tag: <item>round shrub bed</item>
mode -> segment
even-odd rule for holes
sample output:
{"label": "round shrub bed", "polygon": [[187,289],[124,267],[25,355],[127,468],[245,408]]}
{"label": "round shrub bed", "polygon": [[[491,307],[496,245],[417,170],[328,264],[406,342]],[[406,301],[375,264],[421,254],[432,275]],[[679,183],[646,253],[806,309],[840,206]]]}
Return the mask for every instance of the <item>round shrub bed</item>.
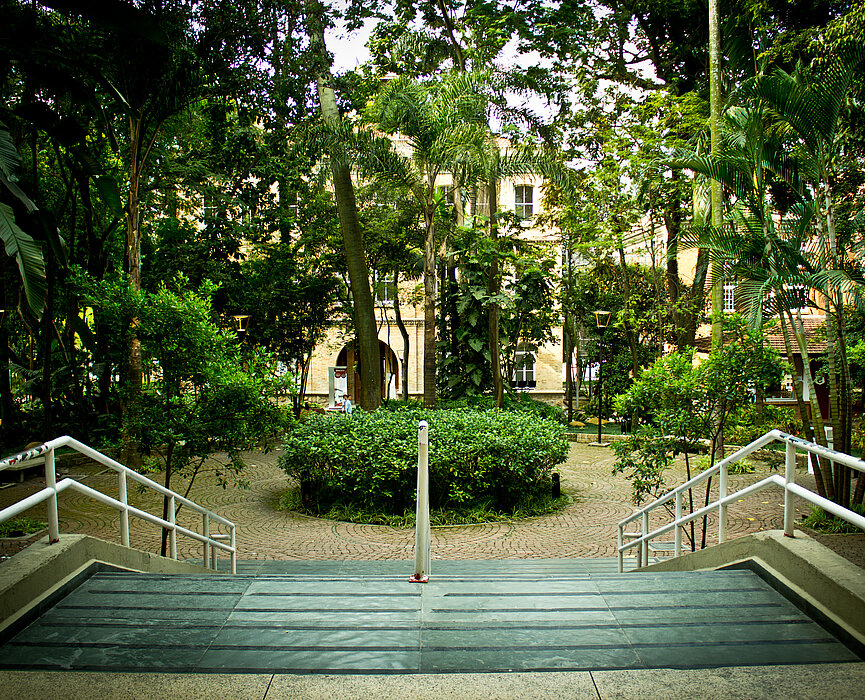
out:
{"label": "round shrub bed", "polygon": [[353,504],[366,510],[399,515],[414,504],[416,487],[418,420],[427,420],[429,427],[430,504],[433,510],[491,505],[500,510],[514,510],[523,502],[549,490],[551,469],[566,459],[569,447],[562,425],[527,413],[457,409],[430,411],[404,407],[396,411],[356,412],[349,418],[342,415],[311,415],[288,433],[279,465],[300,484],[305,507],[315,505],[317,511],[326,511],[334,504]]}

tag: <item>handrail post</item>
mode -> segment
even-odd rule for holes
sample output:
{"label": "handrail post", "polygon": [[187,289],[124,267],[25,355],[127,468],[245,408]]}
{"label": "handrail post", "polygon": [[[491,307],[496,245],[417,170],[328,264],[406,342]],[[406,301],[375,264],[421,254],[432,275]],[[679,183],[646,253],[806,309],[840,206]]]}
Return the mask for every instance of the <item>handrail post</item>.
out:
{"label": "handrail post", "polygon": [[617,530],[617,547],[618,569],[618,573],[623,573],[624,560],[623,543],[623,525],[619,522]]}
{"label": "handrail post", "polygon": [[55,452],[52,447],[46,452],[45,459],[45,483],[48,488],[54,489],[54,493],[49,498],[47,502],[47,515],[49,535],[49,542],[52,543],[59,541],[59,525],[58,502],[56,486]]}
{"label": "handrail post", "polygon": [[785,482],[784,505],[784,534],[788,537],[793,537],[794,523],[793,493],[789,490],[789,485],[795,483],[796,450],[795,446],[791,442],[787,442],[785,452]]}
{"label": "handrail post", "polygon": [[236,540],[236,527],[233,523],[230,528],[230,544],[232,549],[230,554],[231,560],[231,571],[232,575],[237,574],[237,563]]}
{"label": "handrail post", "polygon": [[210,553],[209,549],[210,545],[209,540],[210,535],[209,524],[209,518],[207,513],[202,513],[202,534],[206,539],[202,542],[203,552],[202,562],[204,567],[210,568]]}
{"label": "handrail post", "polygon": [[682,516],[682,494],[678,490],[675,495],[675,520],[677,524],[674,530],[674,556],[679,557],[682,551],[682,526],[678,522]]}
{"label": "handrail post", "polygon": [[[640,545],[640,566],[649,565],[648,554],[648,540],[643,539]],[[642,514],[642,538],[649,534],[649,515],[647,511]]]}
{"label": "handrail post", "polygon": [[176,519],[175,498],[173,494],[169,498],[168,521],[172,526],[169,533],[169,546],[170,544],[169,554],[170,558],[177,560],[177,547],[176,528],[174,527],[176,524]]}
{"label": "handrail post", "polygon": [[428,474],[428,421],[420,421],[418,428],[418,461],[417,484],[415,548],[415,570],[409,581],[416,583],[424,583],[429,581],[431,536],[430,532]]}
{"label": "handrail post", "polygon": [[120,520],[121,542],[122,546],[130,547],[129,522],[128,502],[126,472],[121,470],[118,474],[118,500],[123,504],[123,508],[120,512]]}
{"label": "handrail post", "polygon": [[727,514],[728,505],[720,502],[728,495],[728,465],[724,463],[719,471],[719,490],[718,499],[720,504],[718,514],[718,543],[726,542]]}
{"label": "handrail post", "polygon": [[[0,460],[0,470],[44,454],[45,487],[9,506],[0,509],[0,521],[4,521],[46,502],[49,542],[56,543],[59,539],[59,494],[70,487],[119,512],[120,539],[123,546],[130,547],[130,516],[135,516],[160,527],[163,534],[168,530],[168,555],[177,561],[177,532],[204,544],[203,563],[206,568],[209,558],[216,569],[217,551],[217,540],[230,539],[232,545],[223,547],[231,554],[232,573],[236,573],[236,527],[234,523],[178,494],[67,435],[53,439],[40,445]],[[70,477],[57,481],[56,449],[66,446],[118,473],[118,490],[115,498],[106,492],[91,488]],[[162,494],[169,507],[163,517],[158,517],[129,503],[129,478]],[[177,500],[202,515],[204,535],[177,524]],[[210,534],[211,520],[230,529],[230,535]]]}

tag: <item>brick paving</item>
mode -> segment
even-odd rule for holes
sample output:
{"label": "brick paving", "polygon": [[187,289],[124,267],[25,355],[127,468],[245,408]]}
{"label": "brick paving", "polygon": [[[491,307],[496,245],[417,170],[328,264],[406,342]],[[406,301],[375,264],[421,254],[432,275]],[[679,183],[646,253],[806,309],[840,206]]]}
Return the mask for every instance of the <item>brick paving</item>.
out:
{"label": "brick paving", "polygon": [[[431,556],[435,559],[499,559],[615,556],[616,522],[633,512],[630,482],[622,475],[611,475],[614,458],[609,449],[574,443],[567,462],[559,467],[563,490],[572,501],[561,513],[526,520],[433,528]],[[279,452],[247,454],[249,489],[223,488],[205,474],[198,477],[191,492],[191,499],[236,523],[240,559],[377,560],[413,558],[413,529],[332,521],[277,510],[274,505],[289,483],[277,464]],[[77,492],[67,491],[60,496],[62,532],[88,534],[114,541],[119,540],[119,514]],[[777,529],[784,526],[781,491],[767,490],[729,508],[728,537],[732,538],[765,529]],[[92,463],[72,467],[70,474],[94,489],[116,496],[117,475]],[[158,551],[160,532],[156,527],[136,518],[131,519],[131,545],[151,551]],[[0,508],[44,487],[42,479],[33,478],[0,489]],[[860,564],[865,558],[865,535],[844,536],[834,548]],[[155,493],[137,493],[130,487],[130,503],[153,513],[161,513],[161,501]],[[756,473],[730,476],[731,492],[771,474],[769,465],[758,465]],[[179,535],[178,550],[181,558],[201,557],[200,544]],[[184,508],[177,517],[179,523],[200,531],[200,518]],[[669,486],[684,481],[684,467],[679,465],[666,474]],[[44,519],[44,506],[36,506],[28,516]],[[710,517],[708,539],[717,538],[714,519]],[[811,487],[810,478],[802,469],[796,479]],[[187,485],[178,479],[172,487],[182,493]],[[799,514],[808,513],[807,504],[799,503]],[[705,493],[695,494],[697,508]]]}

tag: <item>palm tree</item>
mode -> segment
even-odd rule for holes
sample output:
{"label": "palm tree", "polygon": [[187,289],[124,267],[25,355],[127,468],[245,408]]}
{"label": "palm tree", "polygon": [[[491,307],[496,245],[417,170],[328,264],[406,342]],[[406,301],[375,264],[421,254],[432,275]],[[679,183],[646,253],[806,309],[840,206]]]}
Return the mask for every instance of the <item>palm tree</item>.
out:
{"label": "palm tree", "polygon": [[375,102],[366,110],[365,117],[378,131],[401,135],[409,150],[401,153],[394,150],[389,139],[367,139],[356,148],[357,167],[362,174],[393,181],[404,187],[416,198],[424,217],[423,275],[424,285],[424,344],[423,383],[424,405],[430,409],[436,405],[436,261],[435,214],[442,194],[437,189],[437,178],[444,173],[464,173],[464,179],[477,179],[477,167],[490,147],[489,131],[485,122],[477,117],[483,114],[483,98],[478,90],[475,75],[458,73],[436,83],[423,83],[405,79],[397,79],[385,85]]}
{"label": "palm tree", "polygon": [[[861,50],[836,58],[818,78],[801,69],[792,74],[779,70],[770,75],[758,76],[745,92],[763,101],[775,117],[778,130],[796,160],[801,177],[807,186],[809,207],[816,223],[819,259],[823,268],[816,280],[827,301],[827,356],[829,367],[830,409],[835,429],[835,444],[841,451],[850,452],[852,409],[852,389],[845,349],[844,326],[845,292],[851,288],[852,281],[845,267],[847,251],[838,246],[837,203],[833,188],[835,164],[842,153],[843,144],[842,113],[849,91],[865,60],[865,54]],[[842,483],[841,501],[846,502],[845,489]]]}
{"label": "palm tree", "polygon": [[[835,61],[819,85],[801,71],[793,75],[779,71],[770,76],[759,76],[744,89],[749,105],[730,109],[725,116],[725,145],[714,156],[679,158],[677,163],[722,183],[738,204],[732,209],[732,226],[726,229],[711,228],[700,238],[741,282],[736,294],[751,324],[760,325],[766,301],[770,299],[780,318],[791,361],[790,334],[794,337],[803,361],[803,378],[809,389],[816,440],[825,444],[821,415],[814,393],[801,321],[791,309],[801,305],[790,294],[791,285],[805,286],[819,293],[811,301],[824,300],[827,323],[827,353],[831,411],[836,449],[849,452],[852,395],[845,351],[843,316],[845,302],[862,295],[863,279],[849,264],[847,241],[836,234],[836,202],[832,190],[833,162],[840,152],[840,112],[852,75],[851,66],[862,62],[855,59]],[[831,472],[823,464],[817,483],[821,493],[845,505],[850,502],[849,477],[840,467]],[[794,203],[782,211],[783,219],[776,223],[777,209],[771,208],[770,188],[781,189]],[[861,500],[865,484],[861,478],[853,501]],[[797,386],[801,415],[805,416]]]}
{"label": "palm tree", "polygon": [[[498,178],[517,173],[539,173],[550,179],[566,192],[573,192],[572,173],[558,159],[532,144],[513,145],[502,149],[487,123],[489,97],[484,93],[486,75],[481,73],[452,73],[434,82],[422,82],[401,78],[388,82],[362,116],[371,128],[364,129],[345,122],[332,122],[319,134],[324,148],[329,150],[329,144],[338,143],[361,177],[378,180],[404,189],[417,201],[423,217],[424,342],[423,387],[425,407],[434,407],[436,402],[436,261],[438,250],[436,238],[436,214],[443,197],[438,181],[440,175],[451,174],[456,191],[475,191],[479,187],[489,187],[491,232],[496,233],[495,192]],[[490,348],[498,348],[498,330],[491,328]],[[499,275],[493,269],[490,291],[494,297]],[[381,133],[393,134],[395,139],[382,137]]]}

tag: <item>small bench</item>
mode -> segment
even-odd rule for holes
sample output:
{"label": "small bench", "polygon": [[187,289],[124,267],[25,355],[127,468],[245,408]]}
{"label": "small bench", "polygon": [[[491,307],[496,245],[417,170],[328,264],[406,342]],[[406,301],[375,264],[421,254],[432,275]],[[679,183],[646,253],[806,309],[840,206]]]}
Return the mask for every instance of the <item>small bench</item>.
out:
{"label": "small bench", "polygon": [[28,460],[24,460],[12,465],[8,466],[0,472],[0,479],[2,475],[8,472],[17,474],[17,481],[20,483],[25,480],[25,473],[27,470],[40,468],[44,473],[45,457],[43,456],[39,456]]}

